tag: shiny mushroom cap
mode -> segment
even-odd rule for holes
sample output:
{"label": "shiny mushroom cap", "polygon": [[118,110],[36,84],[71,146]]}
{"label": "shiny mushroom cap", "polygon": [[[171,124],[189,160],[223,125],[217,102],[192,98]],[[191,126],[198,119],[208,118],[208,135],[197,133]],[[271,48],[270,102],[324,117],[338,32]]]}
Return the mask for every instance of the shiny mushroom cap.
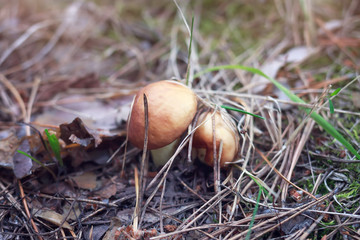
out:
{"label": "shiny mushroom cap", "polygon": [[185,131],[192,121],[195,115],[197,108],[197,99],[195,93],[189,88],[178,82],[168,80],[164,80],[150,84],[141,89],[137,94],[134,101],[129,122],[128,123],[128,140],[135,146],[142,149],[144,145],[145,127],[144,105],[143,94],[147,95],[148,107],[148,118],[149,122],[148,137],[148,149],[155,149],[163,147],[169,144],[181,136]]}
{"label": "shiny mushroom cap", "polygon": [[[239,138],[238,134],[234,125],[229,116],[222,115],[220,112],[216,112],[214,116],[215,124],[216,150],[216,153],[219,157],[220,145],[221,140],[222,142],[222,152],[220,160],[220,167],[226,167],[226,162],[232,162],[236,157],[238,152]],[[203,112],[199,117],[198,124],[204,123],[195,131],[193,138],[193,146],[197,151],[197,155],[199,159],[208,165],[213,167],[214,161],[214,152],[213,135],[213,131],[212,116],[213,112]]]}

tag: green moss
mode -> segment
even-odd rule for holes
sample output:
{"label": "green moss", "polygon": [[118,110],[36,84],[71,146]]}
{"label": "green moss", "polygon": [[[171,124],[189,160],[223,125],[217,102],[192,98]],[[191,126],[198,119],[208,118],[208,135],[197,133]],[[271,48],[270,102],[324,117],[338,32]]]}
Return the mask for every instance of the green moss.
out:
{"label": "green moss", "polygon": [[359,194],[360,196],[360,183],[356,181],[355,181],[351,183],[346,191],[338,194],[337,195],[338,200],[345,199],[350,199],[358,196]]}

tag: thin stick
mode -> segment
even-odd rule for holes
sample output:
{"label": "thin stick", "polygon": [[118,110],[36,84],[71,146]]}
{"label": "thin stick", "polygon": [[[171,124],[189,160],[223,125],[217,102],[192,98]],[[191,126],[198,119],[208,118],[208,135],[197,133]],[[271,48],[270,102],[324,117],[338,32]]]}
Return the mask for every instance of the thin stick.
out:
{"label": "thin stick", "polygon": [[35,24],[29,27],[25,33],[24,33],[11,44],[2,54],[0,58],[0,65],[2,65],[7,58],[9,56],[19,47],[33,34],[37,31],[41,29],[49,26],[54,23],[52,22],[54,21],[44,21]]}
{"label": "thin stick", "polygon": [[10,91],[13,95],[18,103],[22,113],[22,119],[25,120],[27,115],[26,113],[26,109],[25,104],[21,96],[15,86],[2,74],[0,74],[0,82],[4,84]]}
{"label": "thin stick", "polygon": [[[27,203],[23,188],[21,182],[21,180],[18,180],[18,184],[20,192],[20,196],[21,196],[24,208],[27,216],[30,221],[32,226],[33,226],[34,231],[38,234],[39,234],[39,231],[37,227],[30,214],[30,212]],[[43,238],[39,235],[37,235],[37,236],[39,240],[43,240]]]}
{"label": "thin stick", "polygon": [[136,198],[136,203],[134,211],[133,222],[133,227],[135,233],[138,229],[139,218],[140,206],[140,196],[139,183],[138,170],[135,166],[134,171],[135,188]]}
{"label": "thin stick", "polygon": [[[129,124],[127,124],[126,132],[127,132],[125,141],[125,145],[123,159],[121,173],[120,175],[123,179],[125,175],[125,167],[127,152],[128,136],[129,128]],[[131,115],[133,107],[135,101],[135,97],[134,97],[131,104],[130,113],[128,116],[127,122],[129,123],[131,118]],[[121,148],[117,149],[120,150],[120,149]]]}
{"label": "thin stick", "polygon": [[161,233],[164,233],[163,222],[163,210],[162,212],[163,206],[163,200],[165,192],[166,186],[166,178],[163,183],[163,187],[160,200],[159,207],[160,223],[160,229]]}
{"label": "thin stick", "polygon": [[217,194],[219,192],[218,189],[219,176],[218,175],[219,164],[217,155],[216,132],[215,125],[216,127],[215,120],[215,114],[213,114],[211,119],[212,121],[212,128],[213,146],[213,162],[214,180],[214,189]]}
{"label": "thin stick", "polygon": [[[143,94],[145,122],[145,126],[144,143],[142,158],[141,163],[139,187],[139,198],[136,199],[139,201],[137,212],[138,216],[139,215],[141,210],[141,205],[145,188],[145,184],[144,179],[146,163],[147,156],[148,136],[149,123],[148,116],[148,103],[147,98],[145,94]],[[139,222],[139,228],[141,224],[141,218]]]}

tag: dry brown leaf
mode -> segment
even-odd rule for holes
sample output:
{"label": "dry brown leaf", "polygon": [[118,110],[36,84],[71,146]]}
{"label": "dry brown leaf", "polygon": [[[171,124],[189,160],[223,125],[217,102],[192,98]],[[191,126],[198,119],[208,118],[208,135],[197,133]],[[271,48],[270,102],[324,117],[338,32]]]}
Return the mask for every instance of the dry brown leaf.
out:
{"label": "dry brown leaf", "polygon": [[117,190],[117,188],[116,184],[112,183],[106,185],[101,187],[101,189],[95,192],[95,194],[103,199],[107,199],[116,194]]}
{"label": "dry brown leaf", "polygon": [[43,219],[59,227],[66,228],[64,229],[72,230],[72,228],[70,224],[64,220],[64,217],[60,214],[52,210],[48,209],[42,209],[35,212],[35,216]]}
{"label": "dry brown leaf", "polygon": [[[32,159],[16,151],[13,157],[13,165],[14,163],[13,169],[15,176],[19,179],[20,179],[30,174],[31,174],[31,169],[33,165]],[[27,139],[25,139],[20,145],[18,148],[22,151],[26,153],[30,154],[30,145]]]}
{"label": "dry brown leaf", "polygon": [[96,179],[97,178],[94,172],[86,172],[80,175],[71,177],[72,180],[76,183],[77,187],[84,189],[92,190],[96,188],[97,184]]}
{"label": "dry brown leaf", "polygon": [[14,129],[11,129],[0,132],[0,166],[3,167],[9,168],[13,168],[13,156],[20,143],[19,139],[16,135]]}
{"label": "dry brown leaf", "polygon": [[74,204],[72,205],[68,203],[66,203],[63,208],[63,212],[64,211],[62,215],[64,219],[69,219],[74,221],[78,219],[81,213],[81,210],[79,204]]}

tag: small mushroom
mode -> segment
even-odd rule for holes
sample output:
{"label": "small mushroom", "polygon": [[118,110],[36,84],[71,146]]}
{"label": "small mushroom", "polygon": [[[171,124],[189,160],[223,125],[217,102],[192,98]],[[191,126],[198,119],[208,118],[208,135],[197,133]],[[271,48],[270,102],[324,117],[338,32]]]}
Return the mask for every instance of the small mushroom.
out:
{"label": "small mushroom", "polygon": [[217,111],[214,116],[215,126],[215,131],[213,131],[212,116],[213,112],[205,112],[200,115],[198,120],[199,124],[203,124],[195,131],[193,138],[193,146],[198,158],[203,162],[212,167],[214,163],[214,151],[213,136],[213,132],[215,132],[216,144],[216,153],[219,157],[220,145],[221,140],[222,142],[222,151],[220,161],[220,167],[226,167],[226,163],[231,162],[236,158],[238,152],[239,138],[238,133],[236,130],[235,126],[230,117]]}
{"label": "small mushroom", "polygon": [[197,108],[197,99],[195,93],[189,88],[178,82],[168,80],[164,80],[150,84],[141,89],[137,94],[134,101],[129,122],[128,123],[128,140],[135,146],[142,149],[144,145],[145,127],[144,105],[143,94],[146,95],[148,103],[148,120],[149,124],[148,131],[148,148],[149,150],[161,148],[173,142],[181,136],[186,130],[194,118]]}

